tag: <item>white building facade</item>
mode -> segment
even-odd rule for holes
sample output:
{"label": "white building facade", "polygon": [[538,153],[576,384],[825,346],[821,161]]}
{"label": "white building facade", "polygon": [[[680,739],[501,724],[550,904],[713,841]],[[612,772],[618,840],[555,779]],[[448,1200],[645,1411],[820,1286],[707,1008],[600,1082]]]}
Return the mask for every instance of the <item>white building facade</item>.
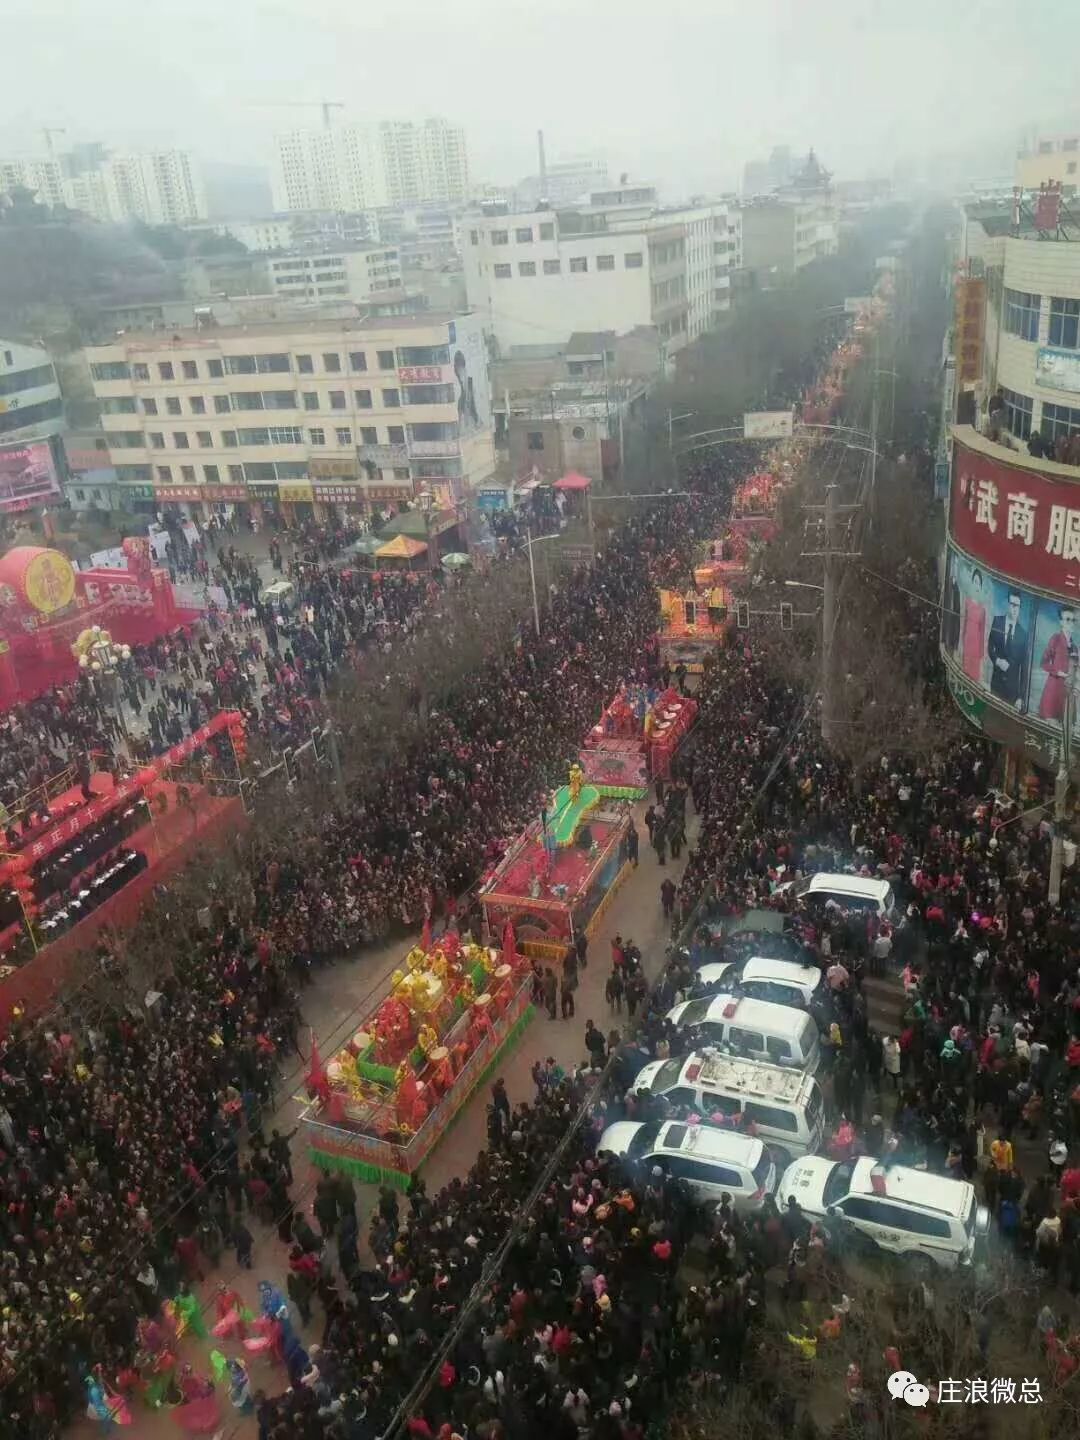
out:
{"label": "white building facade", "polygon": [[362,511],[431,491],[441,503],[454,503],[491,475],[495,463],[485,342],[478,316],[425,316],[368,320],[304,319],[171,334],[124,334],[113,343],[87,348],[86,356],[119,486],[136,510],[173,505],[197,514],[225,505],[282,506],[287,520],[302,506],[337,505]]}
{"label": "white building facade", "polygon": [[336,303],[344,298],[359,305],[385,297],[386,292],[400,290],[403,284],[400,255],[396,247],[366,247],[361,249],[309,253],[291,253],[272,257],[267,263],[272,293],[278,298],[300,304]]}
{"label": "white building facade", "polygon": [[423,203],[462,204],[468,198],[468,163],[464,130],[436,116],[420,121],[345,124],[320,130],[295,130],[278,136],[274,185],[275,207],[281,211],[325,210],[354,211]]}
{"label": "white building facade", "polygon": [[463,217],[462,242],[468,304],[483,315],[485,326],[504,356],[520,346],[560,343],[576,330],[627,332],[637,326],[655,326],[669,355],[707,331],[730,304],[730,239],[726,206],[714,202],[662,209],[651,200],[595,205],[568,211],[540,210],[512,214],[503,206]]}
{"label": "white building facade", "polygon": [[151,152],[107,155],[96,165],[68,175],[62,156],[41,160],[0,161],[0,195],[20,186],[32,191],[39,203],[82,211],[100,223],[124,223],[137,220],[151,225],[180,224],[205,218],[208,210],[199,169],[190,151],[164,150]]}
{"label": "white building facade", "polygon": [[0,338],[0,443],[45,438],[59,431],[63,427],[64,408],[60,389],[49,353],[42,348]]}

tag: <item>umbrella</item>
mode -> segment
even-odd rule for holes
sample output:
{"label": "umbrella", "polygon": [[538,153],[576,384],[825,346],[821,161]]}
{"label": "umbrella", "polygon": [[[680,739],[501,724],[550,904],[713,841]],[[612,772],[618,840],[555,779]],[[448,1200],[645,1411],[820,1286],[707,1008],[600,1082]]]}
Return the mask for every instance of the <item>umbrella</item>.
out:
{"label": "umbrella", "polygon": [[441,563],[446,567],[451,569],[460,568],[471,564],[471,556],[462,552],[451,552],[444,556]]}

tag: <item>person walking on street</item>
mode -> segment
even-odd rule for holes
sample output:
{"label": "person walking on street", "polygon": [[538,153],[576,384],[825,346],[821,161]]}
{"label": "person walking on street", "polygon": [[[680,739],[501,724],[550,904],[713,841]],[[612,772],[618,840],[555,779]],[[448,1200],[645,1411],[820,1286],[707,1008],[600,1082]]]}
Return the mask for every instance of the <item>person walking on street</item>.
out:
{"label": "person walking on street", "polygon": [[576,937],[574,943],[578,967],[580,972],[587,968],[588,937],[583,930]]}
{"label": "person walking on street", "polygon": [[654,806],[650,804],[647,809],[644,816],[644,822],[649,834],[649,838],[650,844],[654,843],[654,832],[658,817]]}
{"label": "person walking on street", "polygon": [[604,1035],[589,1018],[586,1022],[585,1037],[585,1043],[593,1069],[601,1069],[604,1063],[606,1051],[606,1041]]}
{"label": "person walking on street", "polygon": [[231,1236],[231,1242],[235,1248],[237,1262],[240,1267],[246,1269],[252,1269],[252,1254],[254,1239],[251,1233],[238,1217],[233,1224]]}
{"label": "person walking on street", "polygon": [[669,921],[672,917],[677,888],[673,880],[668,876],[661,885],[660,892],[664,918]]}
{"label": "person walking on street", "polygon": [[639,839],[637,830],[631,820],[627,836],[627,853],[629,861],[635,869],[638,867],[639,859]]}
{"label": "person walking on street", "polygon": [[654,847],[656,851],[659,865],[664,866],[666,862],[666,839],[665,830],[661,822],[656,828],[653,841]]}
{"label": "person walking on street", "polygon": [[492,1103],[496,1111],[502,1115],[506,1129],[509,1130],[511,1118],[511,1108],[504,1079],[500,1076],[491,1087]]}
{"label": "person walking on street", "polygon": [[622,977],[617,969],[613,968],[605,987],[605,997],[608,1001],[611,1012],[621,1014],[624,991],[624,985]]}
{"label": "person walking on street", "polygon": [[544,1001],[550,1020],[555,1020],[557,1012],[557,981],[553,971],[550,967],[546,967],[544,971],[542,986]]}

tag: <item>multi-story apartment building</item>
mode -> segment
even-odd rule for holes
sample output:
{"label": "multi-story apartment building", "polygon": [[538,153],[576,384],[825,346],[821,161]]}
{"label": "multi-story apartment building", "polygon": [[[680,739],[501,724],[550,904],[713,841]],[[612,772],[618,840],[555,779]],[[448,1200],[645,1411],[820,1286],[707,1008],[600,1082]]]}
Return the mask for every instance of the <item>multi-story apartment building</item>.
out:
{"label": "multi-story apartment building", "polygon": [[301,304],[314,305],[346,299],[358,304],[385,297],[386,293],[402,289],[401,259],[397,247],[370,246],[353,249],[310,253],[291,252],[270,257],[266,262],[272,292],[277,298]]}
{"label": "multi-story apartment building", "polygon": [[296,130],[277,136],[277,162],[274,180],[275,204],[280,211],[327,210],[354,211],[424,203],[463,204],[468,197],[468,164],[464,130],[434,116],[422,121],[345,124],[320,130]]}
{"label": "multi-story apartment building", "polygon": [[20,185],[32,191],[39,202],[53,206],[60,205],[83,212],[102,223],[123,223],[134,220],[150,224],[178,224],[206,217],[207,209],[199,170],[189,151],[173,150],[110,155],[103,151],[91,161],[70,165],[64,155],[42,160],[0,161],[0,195]]}
{"label": "multi-story apartment building", "polygon": [[722,203],[704,202],[665,208],[658,205],[652,187],[622,187],[593,194],[588,205],[568,210],[511,213],[506,206],[488,206],[480,213],[467,215],[462,222],[466,287],[470,306],[480,312],[501,353],[508,354],[516,347],[560,342],[577,330],[612,330],[622,334],[638,326],[655,326],[670,356],[707,330],[729,305],[730,236],[727,209]]}
{"label": "multi-story apartment building", "polygon": [[130,333],[86,350],[86,356],[119,486],[132,508],[145,510],[174,505],[189,514],[236,504],[277,508],[289,519],[326,504],[365,509],[430,491],[442,502],[456,501],[490,475],[494,465],[490,397],[485,346],[479,316],[422,315],[367,320],[310,318],[170,333]]}
{"label": "multi-story apartment building", "polygon": [[1026,191],[1037,191],[1041,185],[1052,181],[1061,184],[1063,195],[1074,196],[1080,183],[1080,135],[1074,134],[1039,138],[1028,148],[1022,149],[1017,155],[1015,167],[1015,184]]}

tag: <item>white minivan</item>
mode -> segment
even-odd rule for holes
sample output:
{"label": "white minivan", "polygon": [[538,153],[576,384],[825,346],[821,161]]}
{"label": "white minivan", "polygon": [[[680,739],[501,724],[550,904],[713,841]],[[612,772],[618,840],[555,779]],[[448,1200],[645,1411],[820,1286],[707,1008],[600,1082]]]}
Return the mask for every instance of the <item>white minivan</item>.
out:
{"label": "white minivan", "polygon": [[777,1197],[782,1210],[792,1196],[808,1217],[829,1219],[834,1210],[881,1249],[899,1255],[913,1268],[929,1269],[930,1263],[948,1270],[971,1262],[977,1246],[989,1232],[990,1213],[977,1203],[974,1187],[968,1182],[935,1175],[914,1168],[885,1164],[869,1156],[839,1163],[819,1156],[806,1156],[792,1163],[783,1174]]}
{"label": "white minivan", "polygon": [[794,888],[795,898],[820,905],[833,901],[845,911],[875,911],[880,918],[890,918],[895,914],[896,900],[892,886],[883,879],[836,872],[820,872],[797,882]]}
{"label": "white minivan", "polygon": [[598,1151],[611,1153],[621,1158],[642,1162],[647,1170],[659,1164],[667,1174],[682,1180],[703,1200],[719,1202],[724,1193],[730,1194],[737,1210],[748,1213],[760,1209],[766,1196],[775,1190],[777,1169],[763,1142],[708,1124],[690,1125],[676,1121],[652,1122],[618,1121],[607,1127],[599,1140]]}
{"label": "white minivan", "polygon": [[666,1018],[679,1030],[692,1031],[694,1048],[721,1047],[749,1059],[803,1070],[815,1074],[821,1062],[818,1026],[813,1017],[804,1010],[727,993],[720,993],[680,1003],[670,1010]]}
{"label": "white minivan", "polygon": [[752,956],[732,963],[711,962],[699,968],[696,978],[701,984],[734,991],[744,996],[783,1005],[793,1005],[806,1010],[825,1003],[827,989],[824,975],[819,967],[776,958]]}
{"label": "white minivan", "polygon": [[779,1164],[787,1165],[795,1157],[818,1150],[823,1138],[823,1097],[817,1081],[804,1071],[765,1064],[705,1049],[687,1056],[646,1064],[633,1081],[634,1092],[662,1098],[679,1111],[692,1111],[714,1119],[718,1114],[743,1125],[743,1133],[752,1133],[764,1141]]}

